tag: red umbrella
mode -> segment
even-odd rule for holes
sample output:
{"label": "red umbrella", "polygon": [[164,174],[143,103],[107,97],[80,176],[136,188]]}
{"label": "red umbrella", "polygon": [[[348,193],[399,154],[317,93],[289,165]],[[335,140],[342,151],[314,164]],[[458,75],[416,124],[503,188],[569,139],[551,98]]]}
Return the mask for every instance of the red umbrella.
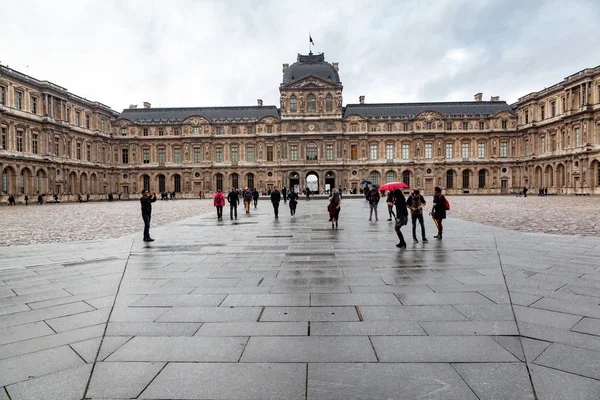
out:
{"label": "red umbrella", "polygon": [[399,189],[404,189],[409,188],[409,186],[402,182],[391,182],[393,183],[388,183],[383,185],[379,187],[378,191],[385,191]]}

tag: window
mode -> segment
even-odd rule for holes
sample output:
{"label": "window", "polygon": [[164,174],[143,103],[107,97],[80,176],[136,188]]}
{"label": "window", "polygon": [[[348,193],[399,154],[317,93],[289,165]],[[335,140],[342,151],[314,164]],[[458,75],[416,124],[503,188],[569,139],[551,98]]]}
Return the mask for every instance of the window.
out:
{"label": "window", "polygon": [[76,158],[77,160],[81,160],[82,151],[81,153],[82,148],[81,143],[78,142],[76,145]]}
{"label": "window", "polygon": [[551,150],[552,152],[556,151],[556,135],[551,135]]}
{"label": "window", "polygon": [[387,128],[388,132],[392,132],[393,130],[393,125],[392,123],[388,123],[387,126]]}
{"label": "window", "polygon": [[234,162],[238,162],[239,160],[239,156],[238,147],[236,146],[231,146],[231,161]]}
{"label": "window", "polygon": [[377,160],[378,156],[377,154],[378,152],[378,148],[377,144],[371,144],[370,147],[370,159],[373,160]]}
{"label": "window", "polygon": [[470,157],[470,148],[469,143],[462,143],[462,158],[464,158],[465,159]]}
{"label": "window", "polygon": [[468,189],[470,186],[470,171],[468,170],[464,170],[462,173],[462,188],[464,189]]}
{"label": "window", "polygon": [[164,129],[159,129],[158,132],[158,136],[164,136],[165,134]]}
{"label": "window", "polygon": [[31,111],[33,114],[37,114],[37,99],[36,97],[32,95],[31,98]]}
{"label": "window", "polygon": [[144,148],[142,149],[143,157],[143,164],[149,164],[150,162],[150,152],[149,148]]}
{"label": "window", "polygon": [[431,159],[432,157],[432,143],[426,143],[425,146],[425,158],[427,159]]}
{"label": "window", "polygon": [[506,130],[507,128],[507,122],[508,121],[505,120],[501,121],[501,126],[503,130]]}
{"label": "window", "polygon": [[575,128],[575,146],[579,146],[581,145],[581,141],[580,128],[578,127],[579,128]]}
{"label": "window", "polygon": [[290,148],[290,160],[295,161],[299,160],[298,159],[298,145],[291,145]]}
{"label": "window", "polygon": [[479,122],[479,130],[484,130],[485,125],[484,122]]}
{"label": "window", "polygon": [[149,136],[149,130],[148,128],[144,128],[143,131],[143,136],[147,136],[145,137]]}
{"label": "window", "polygon": [[409,124],[407,123],[403,123],[403,131],[407,132],[408,130],[409,132]]}
{"label": "window", "polygon": [[375,171],[374,171],[370,173],[370,179],[369,179],[373,185],[378,185],[379,175],[379,173]]}
{"label": "window", "polygon": [[215,162],[219,163],[223,162],[223,148],[219,146],[215,148]]}
{"label": "window", "polygon": [[194,147],[193,150],[193,159],[194,163],[200,163],[201,161],[201,148],[199,147]]}
{"label": "window", "polygon": [[180,134],[180,129],[177,127],[176,126],[173,130],[174,137],[175,136],[179,136]]}
{"label": "window", "polygon": [[351,147],[351,160],[358,160],[358,145],[354,144],[352,144]]}
{"label": "window", "polygon": [[173,150],[173,162],[176,163],[180,163],[181,161],[181,149],[178,147],[174,147]]}
{"label": "window", "polygon": [[562,112],[564,113],[566,110],[566,101],[565,97],[562,97]]}
{"label": "window", "polygon": [[479,142],[478,145],[478,158],[485,158],[485,143],[483,142]]}
{"label": "window", "polygon": [[545,136],[541,136],[540,139],[541,139],[540,144],[541,155],[542,154],[546,153],[545,152]]}
{"label": "window", "polygon": [[453,170],[449,170],[446,174],[446,188],[449,189],[453,189],[454,185],[454,172]]}
{"label": "window", "polygon": [[326,99],[326,110],[327,112],[331,112],[333,107],[332,106],[332,101],[333,99],[331,94],[327,94]]}
{"label": "window", "polygon": [[292,95],[290,98],[290,112],[294,113],[297,112],[297,99],[295,95]]}
{"label": "window", "polygon": [[525,142],[525,155],[529,155],[529,143],[527,142]]}
{"label": "window", "polygon": [[181,191],[181,177],[179,174],[175,174],[177,175],[174,175],[174,190],[176,193],[180,193]]}
{"label": "window", "polygon": [[331,132],[333,130],[333,126],[332,123],[327,123],[326,128],[328,132]]}
{"label": "window", "polygon": [[57,137],[55,137],[55,155],[58,156],[59,156],[60,151],[59,153],[60,145],[59,138]]}
{"label": "window", "polygon": [[551,103],[551,117],[555,117],[556,115],[556,102],[554,101],[552,102]]}
{"label": "window", "polygon": [[386,144],[386,158],[387,160],[391,160],[394,158],[393,153],[393,144]]}
{"label": "window", "polygon": [[326,147],[326,160],[330,161],[334,159],[334,145],[332,144],[327,144]]}
{"label": "window", "polygon": [[6,94],[5,96],[6,90],[4,86],[0,86],[0,103],[1,105],[5,105],[6,99]]}
{"label": "window", "polygon": [[372,126],[371,129],[372,132],[376,132],[377,131],[377,127],[376,126]]}
{"label": "window", "polygon": [[500,157],[507,157],[507,149],[508,143],[505,141],[501,141],[500,144]]}
{"label": "window", "polygon": [[405,143],[403,144],[402,145],[402,159],[405,160],[409,159],[409,144]]}
{"label": "window", "polygon": [[216,189],[222,191],[223,189],[223,175],[219,173],[215,175],[216,185]]}
{"label": "window", "polygon": [[122,163],[124,164],[128,164],[128,150],[127,148],[123,148],[122,151]]}
{"label": "window", "polygon": [[525,110],[525,124],[528,124],[529,122],[529,117],[528,110]]}
{"label": "window", "polygon": [[21,111],[23,103],[22,105],[23,96],[22,92],[18,91],[15,91],[15,107]]}
{"label": "window", "polygon": [[80,117],[80,113],[81,112],[77,111],[75,113],[75,122],[76,126],[80,126],[81,122]]}
{"label": "window", "polygon": [[32,136],[32,153],[37,154],[38,154],[38,135],[37,133],[33,133]]}
{"label": "window", "polygon": [[[101,132],[105,132],[105,122],[107,122],[103,119],[101,119]],[[147,129],[144,130],[147,131]],[[148,134],[144,135],[147,136],[147,135]]]}
{"label": "window", "polygon": [[386,174],[386,183],[391,183],[396,181],[396,173],[393,171],[388,171]]}
{"label": "window", "polygon": [[478,171],[478,187],[481,188],[485,188],[486,182],[486,170],[482,170],[484,169]]}
{"label": "window", "polygon": [[24,151],[23,150],[23,131],[17,131],[17,146],[16,150],[20,152]]}
{"label": "window", "polygon": [[410,172],[408,171],[404,171],[402,174],[402,182],[406,184],[408,186],[410,186]]}
{"label": "window", "polygon": [[[194,126],[193,129],[193,134],[195,135],[199,135],[200,131],[200,127],[196,126]],[[147,136],[146,134],[145,136]]]}
{"label": "window", "polygon": [[90,129],[90,115],[86,114],[85,117],[85,123],[86,129]]}
{"label": "window", "polygon": [[267,161],[268,161],[272,162],[274,159],[274,153],[273,155],[274,150],[272,145],[268,145],[267,147],[266,145]]}
{"label": "window", "polygon": [[426,122],[426,128],[427,130],[431,130],[432,128],[432,123],[430,122]]}
{"label": "window", "polygon": [[462,123],[463,130],[468,130],[468,121],[467,123],[466,121]]}
{"label": "window", "polygon": [[237,133],[237,129],[236,129],[237,127],[236,126],[232,126],[231,129],[231,133],[232,135],[236,135]]}
{"label": "window", "polygon": [[163,147],[159,147],[158,150],[158,161],[160,164],[164,164],[165,162],[165,148]]}
{"label": "window", "polygon": [[[253,126],[247,126],[247,133],[248,135],[252,135],[253,133]],[[267,125],[267,133],[272,133],[272,127],[271,125]]]}
{"label": "window", "polygon": [[453,144],[451,143],[446,143],[446,159],[452,159],[453,157]]}
{"label": "window", "polygon": [[307,112],[314,112],[316,111],[315,102],[315,96],[311,94],[307,96]]}
{"label": "window", "polygon": [[448,131],[452,130],[452,122],[447,122],[446,126],[446,130],[450,130]]}
{"label": "window", "polygon": [[246,150],[247,160],[247,162],[254,162],[254,147],[252,146],[248,146]]}
{"label": "window", "polygon": [[221,135],[222,131],[221,127],[216,127],[215,130],[215,134],[217,135]]}
{"label": "window", "polygon": [[1,149],[7,149],[7,129],[6,127],[2,127],[0,128],[1,138]]}
{"label": "window", "polygon": [[541,105],[543,106],[540,106],[541,121],[542,120],[546,119],[545,118],[545,106]]}
{"label": "window", "polygon": [[126,136],[127,134],[127,129],[125,128],[121,128],[121,134],[122,136]]}
{"label": "window", "polygon": [[251,189],[255,188],[254,187],[254,174],[250,173],[247,176],[247,187]]}
{"label": "window", "polygon": [[306,160],[310,160],[315,161],[313,160],[318,160],[318,148],[316,144],[311,142],[307,144],[306,149]]}

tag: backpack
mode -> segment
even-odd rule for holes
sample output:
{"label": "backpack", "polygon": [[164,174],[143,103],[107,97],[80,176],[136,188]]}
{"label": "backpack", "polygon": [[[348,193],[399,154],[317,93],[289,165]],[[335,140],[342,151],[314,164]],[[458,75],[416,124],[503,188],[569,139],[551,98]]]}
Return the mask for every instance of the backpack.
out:
{"label": "backpack", "polygon": [[375,203],[377,202],[379,198],[378,191],[374,189],[371,192],[371,202]]}
{"label": "backpack", "polygon": [[445,197],[444,195],[445,207],[445,209],[448,210],[450,210],[450,204],[449,202]]}
{"label": "backpack", "polygon": [[217,206],[221,206],[222,205],[221,203],[222,199],[221,196],[217,196],[216,201],[215,201]]}

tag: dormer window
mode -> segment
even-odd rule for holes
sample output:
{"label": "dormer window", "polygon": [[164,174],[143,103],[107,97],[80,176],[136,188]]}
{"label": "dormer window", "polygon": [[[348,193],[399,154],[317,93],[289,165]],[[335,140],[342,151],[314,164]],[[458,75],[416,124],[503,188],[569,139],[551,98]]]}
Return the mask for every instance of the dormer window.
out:
{"label": "dormer window", "polygon": [[315,101],[315,96],[311,94],[307,98],[307,112],[312,112],[313,114],[316,110]]}
{"label": "dormer window", "polygon": [[333,98],[331,94],[327,94],[325,102],[326,102],[326,110],[327,112],[331,112],[333,107],[332,108],[332,104]]}
{"label": "dormer window", "polygon": [[290,98],[290,112],[294,113],[297,112],[297,99],[295,95],[292,95]]}

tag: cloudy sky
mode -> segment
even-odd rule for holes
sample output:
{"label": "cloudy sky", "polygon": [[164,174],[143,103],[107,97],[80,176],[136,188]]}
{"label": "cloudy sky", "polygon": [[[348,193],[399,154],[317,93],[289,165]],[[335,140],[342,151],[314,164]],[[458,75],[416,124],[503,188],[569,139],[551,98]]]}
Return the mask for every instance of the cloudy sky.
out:
{"label": "cloudy sky", "polygon": [[3,17],[0,45],[0,63],[42,80],[47,80],[67,88],[75,94],[104,103],[119,111],[129,105],[150,101],[154,107],[190,106],[254,105],[259,97],[266,103],[279,105],[278,87],[282,78],[282,63],[294,63],[298,52],[307,53],[309,29],[315,42],[314,53],[324,52],[328,61],[340,63],[340,76],[344,86],[344,103],[357,103],[359,95],[365,95],[367,103],[472,100],[474,93],[484,92],[484,100],[495,94],[510,103],[529,92],[543,89],[582,69],[600,65],[600,1],[594,0],[345,0],[341,1],[265,0],[78,0],[28,1],[0,0]]}

